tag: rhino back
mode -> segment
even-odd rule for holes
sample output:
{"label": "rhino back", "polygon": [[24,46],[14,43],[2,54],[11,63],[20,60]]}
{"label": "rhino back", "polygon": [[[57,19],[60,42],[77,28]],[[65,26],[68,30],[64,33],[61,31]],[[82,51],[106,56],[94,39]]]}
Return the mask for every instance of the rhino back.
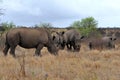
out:
{"label": "rhino back", "polygon": [[21,46],[26,48],[30,48],[35,47],[39,44],[41,43],[42,44],[47,44],[48,42],[48,36],[46,32],[47,31],[34,29],[26,28],[15,28],[17,29],[13,29],[9,31],[7,36],[8,40],[9,41],[11,41],[9,43],[19,44]]}
{"label": "rhino back", "polygon": [[66,38],[68,42],[69,39],[69,41],[73,41],[75,39],[80,38],[80,34],[77,30],[73,29],[71,30],[70,30],[66,32],[65,32],[64,36],[65,34],[65,40]]}
{"label": "rhino back", "polygon": [[111,44],[111,42],[109,38],[110,37],[102,37],[104,38],[92,40],[89,44],[90,47],[90,44],[92,48],[99,49],[99,48],[104,49],[110,49],[111,48],[113,44]]}

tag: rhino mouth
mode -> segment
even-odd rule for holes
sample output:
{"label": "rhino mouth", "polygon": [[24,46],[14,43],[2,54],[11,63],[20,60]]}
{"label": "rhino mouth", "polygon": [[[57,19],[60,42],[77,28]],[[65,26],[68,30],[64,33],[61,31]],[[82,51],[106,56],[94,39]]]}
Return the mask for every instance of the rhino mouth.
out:
{"label": "rhino mouth", "polygon": [[51,54],[57,56],[58,54],[58,49],[54,51],[50,51]]}
{"label": "rhino mouth", "polygon": [[80,51],[80,48],[77,48],[73,51],[78,52]]}
{"label": "rhino mouth", "polygon": [[75,47],[74,51],[77,52],[81,51],[80,50],[80,45],[79,45],[75,46]]}
{"label": "rhino mouth", "polygon": [[59,46],[60,50],[64,50],[64,47],[60,47]]}
{"label": "rhino mouth", "polygon": [[51,54],[54,54],[52,55],[58,56],[58,52],[55,52]]}
{"label": "rhino mouth", "polygon": [[65,46],[66,45],[61,44],[57,44],[56,48],[59,50],[60,48],[60,50],[64,50]]}

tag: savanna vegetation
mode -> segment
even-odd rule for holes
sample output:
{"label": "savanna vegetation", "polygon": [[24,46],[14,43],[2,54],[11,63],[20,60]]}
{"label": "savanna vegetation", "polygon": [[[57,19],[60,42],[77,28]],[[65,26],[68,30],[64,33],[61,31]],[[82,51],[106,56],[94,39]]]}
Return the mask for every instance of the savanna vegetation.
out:
{"label": "savanna vegetation", "polygon": [[120,78],[120,56],[120,47],[116,49],[109,50],[105,50],[101,52],[96,50],[94,50],[90,51],[83,43],[82,46],[81,51],[77,53],[73,52],[69,52],[66,50],[60,50],[59,52],[59,56],[55,56],[50,54],[49,53],[46,49],[47,48],[42,49],[42,57],[37,57],[33,56],[34,52],[34,49],[25,49],[18,47],[17,46],[16,52],[17,58],[13,58],[9,53],[9,55],[5,57],[2,52],[2,49],[0,52],[0,79],[3,80],[119,80]]}
{"label": "savanna vegetation", "polygon": [[[120,80],[120,43],[118,38],[117,42],[116,47],[115,49],[99,51],[97,50],[89,50],[89,49],[86,42],[83,41],[82,43],[80,52],[73,52],[67,51],[67,49],[59,51],[59,55],[57,56],[51,55],[44,47],[42,50],[42,57],[37,57],[33,56],[34,52],[34,49],[25,49],[18,46],[16,50],[16,53],[17,57],[15,58],[13,58],[9,53],[6,57],[4,56],[2,51],[4,47],[5,40],[5,36],[6,32],[12,28],[14,28],[16,27],[14,23],[10,23],[6,22],[1,24],[3,28],[3,32],[0,38],[0,80]],[[93,36],[94,32],[98,34],[94,36],[96,36],[101,35],[102,30],[98,32],[98,28],[97,27],[98,22],[92,17],[89,17],[85,18],[80,21],[76,21],[68,28],[74,28],[78,29],[81,33],[81,34],[86,36],[88,37]],[[41,24],[35,25],[35,27],[42,27],[49,28],[54,27],[49,23],[45,23]],[[53,30],[60,31],[65,31],[68,29],[55,29]],[[106,30],[102,31],[105,32]],[[115,30],[110,30],[113,31]]]}
{"label": "savanna vegetation", "polygon": [[98,26],[98,22],[92,17],[89,17],[81,19],[81,21],[77,21],[73,22],[74,23],[70,26],[72,27],[79,30],[81,34],[87,36],[87,37],[91,35],[90,34],[94,32],[95,34],[95,31],[98,35],[97,26]]}

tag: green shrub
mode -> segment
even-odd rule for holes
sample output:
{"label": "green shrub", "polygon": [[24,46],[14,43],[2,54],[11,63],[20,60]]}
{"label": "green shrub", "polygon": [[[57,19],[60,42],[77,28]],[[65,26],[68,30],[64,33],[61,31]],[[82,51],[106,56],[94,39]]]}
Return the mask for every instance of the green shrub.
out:
{"label": "green shrub", "polygon": [[11,28],[15,28],[16,26],[13,22],[7,23],[9,22],[5,22],[1,23],[1,25],[4,29],[6,31],[10,30]]}
{"label": "green shrub", "polygon": [[[79,30],[82,35],[86,36],[90,36],[91,33],[96,32],[97,32],[97,28],[98,22],[92,17],[89,17],[85,18],[80,21],[75,21],[71,26],[74,28]],[[99,32],[98,33],[99,35]]]}

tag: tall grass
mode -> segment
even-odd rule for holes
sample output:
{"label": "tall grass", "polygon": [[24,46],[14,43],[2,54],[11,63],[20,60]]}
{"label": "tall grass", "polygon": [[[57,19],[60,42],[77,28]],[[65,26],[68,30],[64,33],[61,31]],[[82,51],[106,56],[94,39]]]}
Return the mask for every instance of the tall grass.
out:
{"label": "tall grass", "polygon": [[46,48],[43,48],[41,52],[43,56],[41,57],[37,57],[33,56],[35,51],[34,49],[25,49],[18,46],[16,49],[16,52],[15,52],[17,56],[18,57],[14,58],[9,54],[5,57],[3,54],[2,50],[4,46],[5,40],[5,34],[3,34],[3,35],[0,39],[0,80],[120,80],[120,49],[119,44],[115,45],[118,47],[116,49],[99,51],[97,50],[91,50],[91,52],[85,44],[82,44],[82,48],[81,48],[80,52],[70,52],[66,50],[60,50],[59,52],[59,56],[56,56],[52,55],[48,52]]}
{"label": "tall grass", "polygon": [[2,50],[4,48],[5,44],[5,38],[6,40],[5,35],[7,33],[3,32],[0,37],[0,50]]}
{"label": "tall grass", "polygon": [[0,79],[3,80],[43,80],[119,80],[120,78],[120,50],[105,50],[101,52],[94,50],[91,51],[87,49],[86,50],[84,45],[79,53],[69,52],[67,50],[63,50],[59,51],[59,56],[55,56],[50,54],[47,50],[46,48],[42,49],[42,57],[34,57],[33,55],[35,50],[33,49],[25,49],[18,47],[17,46],[16,53],[17,57],[15,58],[13,58],[9,53],[7,57],[6,56],[5,58],[1,51],[0,60]]}

